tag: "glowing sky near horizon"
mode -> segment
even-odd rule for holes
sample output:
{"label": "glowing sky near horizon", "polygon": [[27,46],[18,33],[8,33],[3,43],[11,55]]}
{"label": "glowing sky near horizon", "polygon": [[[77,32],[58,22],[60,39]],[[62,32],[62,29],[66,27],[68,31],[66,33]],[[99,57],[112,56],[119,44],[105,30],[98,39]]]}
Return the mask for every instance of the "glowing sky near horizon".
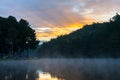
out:
{"label": "glowing sky near horizon", "polygon": [[67,34],[82,27],[85,24],[89,24],[95,22],[99,22],[108,21],[109,19],[110,18],[116,14],[116,12],[120,13],[120,0],[0,0],[0,16],[4,17],[8,17],[10,15],[15,16],[18,20],[21,18],[25,19],[26,20],[30,23],[31,27],[36,30],[37,39],[47,41],[51,39],[51,38],[55,38],[59,35]]}

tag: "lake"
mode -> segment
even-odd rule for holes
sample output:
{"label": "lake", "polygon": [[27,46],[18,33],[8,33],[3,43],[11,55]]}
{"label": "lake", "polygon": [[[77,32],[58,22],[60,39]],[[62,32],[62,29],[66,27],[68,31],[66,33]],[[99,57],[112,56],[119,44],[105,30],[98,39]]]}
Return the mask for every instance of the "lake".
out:
{"label": "lake", "polygon": [[12,60],[0,61],[0,80],[120,80],[120,59],[41,59],[37,60]]}

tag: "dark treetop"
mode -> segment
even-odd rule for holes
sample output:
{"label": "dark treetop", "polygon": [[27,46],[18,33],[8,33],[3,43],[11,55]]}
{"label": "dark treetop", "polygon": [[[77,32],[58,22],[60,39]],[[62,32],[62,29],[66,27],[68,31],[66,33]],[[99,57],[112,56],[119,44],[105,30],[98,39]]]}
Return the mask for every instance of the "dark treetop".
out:
{"label": "dark treetop", "polygon": [[11,16],[10,16],[7,18],[0,17],[0,52],[1,56],[3,54],[12,54],[21,52],[27,49],[32,49],[37,47],[38,43],[38,41],[36,39],[35,32],[32,28],[31,29],[29,24],[26,20],[22,19],[19,21],[17,21],[15,17]]}

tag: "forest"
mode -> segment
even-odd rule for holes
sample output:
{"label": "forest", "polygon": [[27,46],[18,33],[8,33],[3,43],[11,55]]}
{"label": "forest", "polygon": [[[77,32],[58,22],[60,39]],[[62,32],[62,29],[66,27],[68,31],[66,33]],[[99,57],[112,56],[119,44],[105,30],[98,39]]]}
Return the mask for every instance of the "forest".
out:
{"label": "forest", "polygon": [[67,35],[59,36],[55,39],[50,39],[52,40],[48,42],[44,42],[44,44],[39,47],[38,53],[39,57],[69,57],[67,58],[76,57],[74,58],[81,57],[114,57],[112,58],[120,57],[120,16],[117,12],[116,15],[109,20],[108,22],[98,23],[94,23],[90,25],[84,25],[83,28],[73,32]]}
{"label": "forest", "polygon": [[7,18],[0,17],[0,57],[10,55],[18,55],[22,52],[29,49],[35,49],[38,45],[39,41],[37,41],[35,33],[35,30],[32,29],[27,21],[23,19],[20,19],[18,22],[17,19],[15,17],[11,16],[10,16]]}

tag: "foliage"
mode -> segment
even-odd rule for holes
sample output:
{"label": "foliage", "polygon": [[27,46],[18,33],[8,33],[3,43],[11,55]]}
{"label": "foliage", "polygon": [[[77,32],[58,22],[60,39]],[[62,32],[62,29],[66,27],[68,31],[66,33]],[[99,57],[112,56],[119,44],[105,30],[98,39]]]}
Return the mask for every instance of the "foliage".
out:
{"label": "foliage", "polygon": [[18,53],[30,48],[31,49],[36,48],[38,44],[38,41],[36,40],[35,31],[31,28],[30,27],[29,23],[25,20],[22,19],[18,22],[15,17],[11,16],[10,16],[7,18],[0,17],[0,54],[9,54],[14,53],[12,54],[17,53]]}
{"label": "foliage", "polygon": [[109,22],[99,23],[94,23],[91,25],[85,25],[83,28],[73,32],[68,35],[61,36],[57,38],[43,44],[39,49],[39,56],[42,57],[46,57],[47,54],[47,57],[79,57],[120,57],[120,15],[118,14],[116,14]]}

